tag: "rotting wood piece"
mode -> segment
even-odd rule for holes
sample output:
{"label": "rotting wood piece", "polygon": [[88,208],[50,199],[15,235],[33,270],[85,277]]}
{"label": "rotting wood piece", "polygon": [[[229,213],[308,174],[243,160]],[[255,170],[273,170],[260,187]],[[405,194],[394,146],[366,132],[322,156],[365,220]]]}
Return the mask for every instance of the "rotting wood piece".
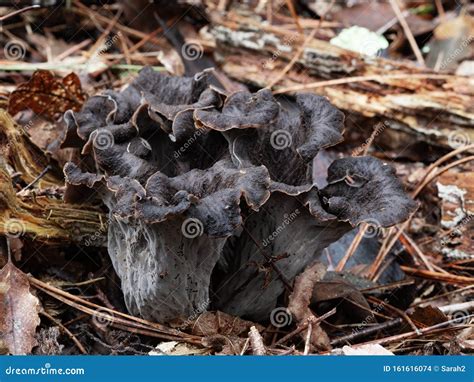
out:
{"label": "rotting wood piece", "polygon": [[[430,70],[421,69],[410,63],[378,58],[365,57],[353,52],[339,48],[321,40],[313,39],[305,48],[297,62],[305,70],[297,70],[295,66],[281,81],[276,89],[328,80],[365,76],[378,76],[373,80],[329,85],[305,90],[327,96],[334,105],[347,112],[360,114],[369,118],[374,117],[383,118],[391,128],[409,132],[430,143],[448,147],[454,147],[474,141],[474,79],[457,76],[442,76]],[[261,87],[266,87],[293,57],[305,38],[273,26],[260,27],[256,20],[229,11],[224,20],[214,13],[211,31],[216,40],[216,57],[221,59],[224,72],[234,78]]]}
{"label": "rotting wood piece", "polygon": [[[73,242],[98,246],[104,245],[106,241],[107,223],[105,215],[98,208],[85,204],[80,205],[65,203],[56,195],[64,184],[60,169],[42,150],[32,143],[28,136],[13,120],[5,110],[0,110],[0,235],[15,237],[25,235],[41,243],[56,244]],[[35,181],[48,165],[51,170],[43,175],[35,185],[35,190],[18,194],[12,183],[11,174],[16,173],[22,181],[29,184]]]}
{"label": "rotting wood piece", "polygon": [[17,197],[11,185],[11,180],[4,168],[0,168],[0,234],[12,237],[17,237],[25,235],[41,243],[57,244],[73,242],[96,246],[105,245],[107,228],[105,215],[99,210],[92,207],[87,208],[83,205],[75,205],[64,203],[62,200],[45,196],[33,197]]}

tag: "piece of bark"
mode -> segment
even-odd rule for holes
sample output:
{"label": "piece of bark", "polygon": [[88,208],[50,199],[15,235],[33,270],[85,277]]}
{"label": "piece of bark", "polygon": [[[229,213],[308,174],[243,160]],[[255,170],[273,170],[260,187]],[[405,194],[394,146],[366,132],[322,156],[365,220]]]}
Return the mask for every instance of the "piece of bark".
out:
{"label": "piece of bark", "polygon": [[[474,98],[473,94],[474,80],[458,76],[446,78],[436,78],[437,73],[427,69],[422,69],[409,62],[367,57],[337,47],[321,40],[313,39],[304,49],[295,66],[282,79],[276,88],[305,84],[326,80],[360,76],[378,76],[375,81],[361,81],[321,87],[305,90],[326,96],[333,104],[347,112],[362,115],[369,118],[376,117],[384,119],[391,128],[415,134],[420,140],[450,148],[457,147],[458,143],[453,136],[462,136],[466,142],[474,142]],[[225,20],[216,14],[212,14],[212,25],[211,32],[216,40],[216,56],[221,59],[223,71],[229,76],[259,87],[268,86],[293,56],[304,40],[304,36],[295,36],[292,44],[283,44],[289,33],[281,28],[269,26],[258,29],[256,20],[231,11],[227,13]],[[390,78],[395,75],[407,75],[403,78]],[[302,66],[304,70],[296,70]]]}
{"label": "piece of bark", "polygon": [[[308,320],[315,321],[316,317],[309,307],[314,288],[316,283],[322,280],[326,272],[326,267],[321,263],[317,262],[306,268],[304,272],[295,278],[294,287],[293,291],[289,298],[289,302],[288,309],[298,322],[302,324]],[[326,350],[331,349],[329,337],[319,324],[312,324],[311,343],[312,345],[321,350]],[[301,333],[304,339],[306,335],[306,330]]]}
{"label": "piece of bark", "polygon": [[[95,238],[90,242],[97,246],[105,244],[106,223],[107,219],[100,209],[87,204],[77,205],[63,202],[60,198],[64,184],[62,172],[57,163],[31,141],[28,136],[6,111],[0,109],[0,235],[6,235],[12,238],[27,235],[42,243],[62,243],[72,241],[82,243],[89,239]],[[17,174],[15,178],[26,184],[34,183],[34,193],[25,192],[18,194],[12,183],[11,174]],[[38,180],[38,176],[46,169],[50,169]]]}
{"label": "piece of bark", "polygon": [[474,258],[474,243],[472,239],[472,228],[474,224],[474,185],[472,181],[474,168],[472,164],[467,164],[465,170],[452,169],[440,175],[436,182],[437,189],[440,200],[441,212],[441,227],[446,230],[439,242],[441,251],[448,259],[457,260]]}
{"label": "piece of bark", "polygon": [[261,335],[255,326],[251,326],[249,333],[249,337],[252,348],[252,351],[254,355],[266,355],[267,352]]}
{"label": "piece of bark", "polygon": [[58,198],[46,196],[18,196],[12,186],[12,181],[5,167],[0,165],[0,235],[5,235],[14,238],[25,236],[32,238],[39,243],[56,244],[74,242],[88,245],[101,246],[106,243],[107,221],[106,216],[97,208],[90,206],[65,203]]}

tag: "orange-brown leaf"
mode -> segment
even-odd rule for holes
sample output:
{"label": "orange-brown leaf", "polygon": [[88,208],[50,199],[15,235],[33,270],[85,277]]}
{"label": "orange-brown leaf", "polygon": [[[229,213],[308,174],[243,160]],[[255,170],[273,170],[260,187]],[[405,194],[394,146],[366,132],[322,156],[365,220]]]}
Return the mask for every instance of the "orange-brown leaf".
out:
{"label": "orange-brown leaf", "polygon": [[8,111],[13,115],[22,110],[28,108],[39,114],[53,118],[57,114],[63,113],[67,110],[71,109],[75,111],[79,111],[85,99],[85,95],[82,90],[80,81],[76,74],[72,73],[61,79],[55,78],[52,73],[48,71],[41,70],[35,72],[29,81],[19,85],[17,89],[12,92],[9,99]]}
{"label": "orange-brown leaf", "polygon": [[35,296],[30,293],[30,285],[27,276],[9,261],[0,271],[0,348],[6,348],[10,354],[28,354],[36,344],[35,335],[35,331],[40,322],[39,313],[40,306],[39,301]]}

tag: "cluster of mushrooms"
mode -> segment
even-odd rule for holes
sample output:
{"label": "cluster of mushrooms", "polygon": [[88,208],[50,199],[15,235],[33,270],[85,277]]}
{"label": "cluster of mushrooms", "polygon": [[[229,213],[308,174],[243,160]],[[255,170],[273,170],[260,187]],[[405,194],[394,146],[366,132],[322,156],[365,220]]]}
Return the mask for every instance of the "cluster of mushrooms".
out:
{"label": "cluster of mushrooms", "polygon": [[108,232],[108,251],[121,283],[127,307],[132,314],[160,322],[172,322],[186,319],[206,309],[215,309],[256,321],[267,321],[289,282],[321,256],[322,250],[364,221],[377,222],[382,228],[404,221],[414,209],[414,202],[406,195],[391,166],[371,157],[351,157],[335,160],[329,167],[326,187],[318,190],[312,179],[313,160],[320,149],[334,145],[343,139],[344,115],[325,98],[314,94],[297,94],[294,101],[275,99],[270,91],[265,89],[252,93],[245,91],[227,94],[209,85],[206,71],[189,78],[170,76],[145,67],[133,82],[120,92],[111,91],[89,98],[80,112],[67,112],[64,117],[68,126],[63,147],[81,147],[83,157],[79,163],[67,163],[64,169],[68,186],[67,197],[77,195],[78,188],[88,188],[99,196],[109,211]]}

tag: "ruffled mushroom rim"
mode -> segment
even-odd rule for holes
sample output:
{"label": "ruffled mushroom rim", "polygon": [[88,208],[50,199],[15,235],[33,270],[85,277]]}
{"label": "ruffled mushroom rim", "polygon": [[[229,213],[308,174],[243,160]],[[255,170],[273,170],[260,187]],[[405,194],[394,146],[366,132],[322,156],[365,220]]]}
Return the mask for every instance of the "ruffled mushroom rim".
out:
{"label": "ruffled mushroom rim", "polygon": [[[142,106],[146,105],[150,118],[159,123],[161,127],[166,133],[171,134],[172,140],[179,141],[188,138],[196,129],[193,117],[193,113],[199,110],[204,110],[216,108],[221,108],[223,101],[221,94],[210,88],[202,92],[198,100],[191,104],[182,104],[180,105],[168,104],[158,101],[154,95],[150,92],[142,93]],[[172,125],[168,128],[167,120]],[[186,126],[188,124],[191,126]]]}
{"label": "ruffled mushroom rim", "polygon": [[[173,122],[187,112],[192,116],[192,112],[197,109],[203,109],[222,106],[222,94],[207,86],[207,77],[209,70],[198,73],[192,78],[184,78],[181,82],[174,77],[155,72],[149,67],[145,67],[137,78],[122,92],[108,91],[101,95],[90,97],[80,112],[69,110],[65,113],[64,118],[66,125],[65,133],[61,143],[61,148],[72,147],[81,147],[83,143],[90,140],[90,136],[95,130],[117,124],[116,117],[118,113],[119,102],[124,104],[133,103],[129,107],[133,108],[132,125],[136,109],[146,105],[150,118],[158,122],[161,128],[167,133],[171,132],[165,121],[168,120]],[[162,87],[167,87],[166,99],[161,100],[149,89],[150,83],[159,83],[172,86],[160,86],[160,92]],[[135,93],[141,94],[141,101],[135,104],[134,97]],[[173,99],[191,101],[190,103],[178,104]],[[120,120],[117,125],[125,125]],[[196,97],[194,102],[191,97]]]}
{"label": "ruffled mushroom rim", "polygon": [[[118,109],[118,103],[109,95],[95,95],[97,96],[90,97],[83,108],[80,112],[75,112],[71,110],[66,111],[63,117],[66,125],[66,130],[61,143],[61,148],[72,147],[80,147],[84,142],[88,140],[91,133],[98,128],[106,126],[113,122],[113,121]],[[95,108],[100,114],[98,117],[94,111]]]}
{"label": "ruffled mushroom rim", "polygon": [[195,110],[193,116],[197,126],[205,126],[210,129],[222,132],[235,129],[261,128],[273,124],[277,120],[280,106],[273,97],[271,91],[266,89],[262,89],[253,94],[247,91],[242,91],[236,92],[227,97],[220,111],[219,108],[210,108],[209,110],[199,109]]}
{"label": "ruffled mushroom rim", "polygon": [[[248,92],[237,92],[228,96],[221,108],[222,95],[206,85],[206,74],[199,75],[193,79],[184,79],[167,76],[148,70],[143,70],[135,81],[126,89],[118,94],[110,91],[108,95],[92,97],[79,113],[68,112],[64,117],[68,126],[63,145],[70,144],[82,148],[82,154],[93,154],[97,166],[114,176],[112,165],[114,162],[121,171],[114,175],[131,176],[124,171],[134,159],[132,155],[120,155],[120,151],[127,151],[129,146],[120,144],[144,135],[146,129],[160,130],[169,136],[169,146],[189,136],[196,139],[214,130],[227,139],[230,133],[245,134],[245,128],[251,133],[259,131],[254,142],[248,148],[244,146],[232,153],[234,162],[245,156],[249,159],[245,164],[246,168],[264,164],[271,172],[273,180],[292,184],[286,173],[279,176],[278,172],[283,162],[298,172],[296,185],[305,184],[308,164],[321,147],[327,147],[342,140],[343,124],[343,114],[328,102],[326,98],[311,94],[301,94],[296,97],[297,111],[292,114],[282,109],[269,90],[261,90],[253,94]],[[295,148],[282,152],[273,150],[268,143],[279,129],[284,130],[295,144]],[[136,105],[130,118],[127,122],[116,124],[119,104],[126,108],[137,102],[136,97],[141,88],[141,103]],[[146,167],[142,160],[136,160],[142,170],[132,176],[143,184],[144,177],[159,169],[163,163],[153,163]],[[97,151],[95,143],[102,136],[118,144],[108,150],[101,147]],[[154,89],[153,84],[171,85],[170,93],[175,94],[175,101],[168,101],[162,88]],[[263,163],[258,157],[259,148],[264,147],[265,152],[271,151]],[[145,114],[152,123],[142,121]],[[193,100],[198,100],[193,103],[178,103]],[[196,93],[191,97],[186,92]],[[107,166],[102,167],[102,159]],[[176,169],[181,165],[175,163]]]}
{"label": "ruffled mushroom rim", "polygon": [[[390,226],[406,219],[416,206],[406,195],[391,169],[374,158],[367,157],[347,158],[335,161],[329,168],[328,185],[321,191],[310,185],[307,176],[308,165],[320,149],[337,143],[342,139],[344,115],[325,98],[312,94],[297,94],[294,109],[283,109],[268,90],[261,90],[255,93],[239,92],[229,95],[221,108],[219,102],[221,95],[208,87],[204,75],[191,79],[165,76],[147,69],[124,91],[90,98],[80,113],[67,112],[65,118],[70,133],[72,125],[76,131],[76,137],[69,133],[69,140],[84,140],[83,154],[93,153],[97,166],[108,175],[79,174],[80,170],[67,165],[65,171],[70,184],[81,184],[93,188],[99,181],[117,198],[112,212],[118,216],[141,219],[152,224],[166,220],[170,216],[193,214],[202,218],[209,232],[219,235],[230,230],[240,218],[239,202],[242,197],[250,208],[258,210],[266,201],[272,192],[280,192],[300,199],[317,219],[330,220],[336,219],[356,225],[363,221],[374,221],[381,226]],[[168,157],[174,148],[172,139],[165,138],[170,131],[167,123],[156,123],[154,116],[172,123],[172,131],[183,135],[202,130],[203,126],[220,133],[233,147],[223,158],[231,157],[240,164],[238,169],[229,159],[221,159],[214,165],[203,170],[189,169],[191,163],[172,164],[177,167],[181,165],[184,172],[170,171],[175,176],[171,178],[157,170],[164,164],[151,157],[151,153]],[[293,146],[290,150],[282,151],[277,142],[273,142],[273,151],[268,143],[277,132],[284,132]],[[131,153],[131,144],[143,136],[160,132],[148,151],[137,145]],[[111,139],[114,144],[99,150],[95,144],[101,134]],[[247,137],[237,146],[232,135]],[[290,168],[293,172],[283,174],[283,168]],[[298,177],[294,185],[290,185],[291,177]],[[170,93],[174,101],[166,102]],[[143,104],[144,96],[151,99]],[[120,104],[125,110],[118,110]]]}
{"label": "ruffled mushroom rim", "polygon": [[[273,192],[279,193],[296,198],[307,208],[309,213],[321,224],[337,221],[347,222],[354,226],[364,221],[383,227],[391,226],[407,219],[417,206],[404,192],[403,188],[390,167],[372,157],[358,157],[336,160],[328,169],[328,186],[321,190],[312,185],[302,186],[291,186],[271,181],[267,171],[263,166],[241,170],[232,167],[229,161],[221,161],[208,170],[194,170],[179,176],[170,178],[159,172],[152,175],[144,186],[134,179],[125,177],[100,175],[82,172],[76,165],[69,163],[65,166],[64,172],[68,183],[74,185],[83,185],[114,196],[111,213],[121,220],[136,219],[149,224],[157,224],[176,217],[195,218],[201,221],[205,232],[212,237],[225,237],[235,234],[242,223],[240,204],[243,199],[249,208],[256,211],[266,203]],[[353,183],[347,179],[360,179],[361,183]],[[221,180],[212,182],[213,178]]]}
{"label": "ruffled mushroom rim", "polygon": [[409,197],[403,188],[402,184],[395,175],[395,170],[387,164],[375,158],[367,156],[365,157],[351,157],[335,160],[328,169],[328,185],[319,192],[324,208],[330,213],[338,216],[339,220],[347,221],[354,226],[364,222],[380,227],[388,227],[404,221],[418,208],[417,203]]}

